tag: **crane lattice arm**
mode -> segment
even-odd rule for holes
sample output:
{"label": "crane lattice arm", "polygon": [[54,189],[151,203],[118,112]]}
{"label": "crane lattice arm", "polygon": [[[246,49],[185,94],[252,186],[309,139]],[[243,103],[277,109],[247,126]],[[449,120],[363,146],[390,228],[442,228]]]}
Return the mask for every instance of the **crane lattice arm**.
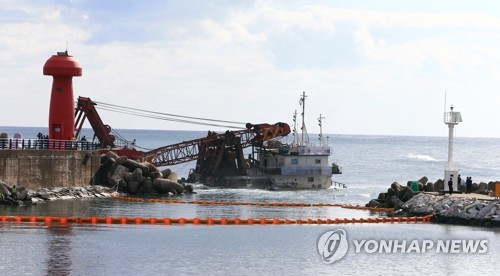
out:
{"label": "crane lattice arm", "polygon": [[202,138],[170,145],[152,150],[144,154],[145,159],[156,166],[163,166],[174,165],[191,161],[210,156],[214,154],[216,148],[227,143],[227,139],[240,139],[241,146],[243,148],[279,137],[284,137],[290,133],[290,128],[288,124],[284,123],[278,123],[273,125],[265,124],[256,124],[258,125],[247,124],[247,130],[228,131],[222,134],[217,134],[211,131],[206,137]]}

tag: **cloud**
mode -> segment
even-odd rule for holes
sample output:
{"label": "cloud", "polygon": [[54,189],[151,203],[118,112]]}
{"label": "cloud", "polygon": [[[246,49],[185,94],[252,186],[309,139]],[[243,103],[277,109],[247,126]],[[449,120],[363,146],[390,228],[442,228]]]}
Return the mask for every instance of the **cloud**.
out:
{"label": "cloud", "polygon": [[[336,8],[332,5],[303,5],[299,7],[281,7],[265,2],[223,9],[209,8],[182,17],[182,4],[176,5],[177,16],[162,18],[163,10],[150,7],[138,13],[149,11],[152,19],[135,26],[134,20],[125,20],[112,13],[96,14],[100,7],[85,8],[86,0],[69,5],[52,5],[22,4],[0,8],[0,14],[13,13],[22,20],[0,20],[0,71],[5,77],[0,82],[0,89],[10,96],[11,104],[3,109],[4,114],[15,113],[20,105],[32,111],[35,116],[24,115],[6,119],[5,124],[45,125],[51,79],[40,74],[43,64],[50,55],[63,49],[69,40],[70,50],[83,65],[83,77],[74,79],[75,95],[90,96],[93,100],[171,113],[257,123],[283,121],[289,120],[303,89],[310,95],[309,100],[311,126],[309,131],[314,132],[315,119],[320,111],[326,117],[324,130],[338,133],[439,134],[442,127],[440,120],[442,109],[442,94],[447,91],[462,102],[471,102],[470,92],[481,86],[485,98],[498,84],[500,55],[497,50],[499,22],[497,18],[476,13],[440,13],[378,12],[369,10]],[[114,127],[139,128],[199,129],[199,126],[174,125],[106,113],[106,121]],[[410,121],[415,128],[400,128]],[[486,108],[492,108],[493,99],[484,104]],[[105,14],[109,16],[105,21],[99,19]],[[365,123],[366,118],[371,118],[370,124]]]}

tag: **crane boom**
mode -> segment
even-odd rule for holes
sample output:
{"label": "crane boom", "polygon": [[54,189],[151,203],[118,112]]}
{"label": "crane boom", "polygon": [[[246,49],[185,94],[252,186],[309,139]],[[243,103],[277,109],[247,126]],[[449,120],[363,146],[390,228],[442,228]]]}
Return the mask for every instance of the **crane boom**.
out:
{"label": "crane boom", "polygon": [[127,147],[117,147],[115,141],[115,136],[111,135],[111,127],[103,123],[95,107],[97,104],[89,98],[83,97],[79,97],[75,110],[75,114],[77,118],[75,125],[75,137],[78,137],[85,119],[88,119],[100,143],[101,148],[100,152],[103,153],[111,150],[116,152],[120,156],[124,155],[134,159],[143,159],[157,166],[170,166],[196,160],[200,162],[207,159],[211,160],[211,166],[218,166],[226,149],[230,147],[238,152],[238,163],[243,163],[242,149],[254,145],[258,145],[265,141],[288,135],[291,131],[289,125],[285,123],[277,123],[273,125],[267,124],[253,124],[247,123],[246,129],[231,131],[219,134],[209,131],[207,137],[182,142],[157,148],[146,152],[139,151],[133,148]]}
{"label": "crane boom", "polygon": [[245,148],[255,144],[264,141],[286,136],[290,133],[290,127],[285,123],[278,123],[273,125],[265,124],[258,124],[254,125],[249,123],[247,129],[234,131],[227,131],[221,134],[217,134],[213,132],[209,132],[207,137],[187,141],[158,148],[143,154],[145,159],[156,166],[163,166],[174,165],[213,156],[215,152],[215,148],[220,147],[226,140],[226,145],[229,138],[233,141],[228,143],[232,145],[235,139],[240,139],[241,148]]}

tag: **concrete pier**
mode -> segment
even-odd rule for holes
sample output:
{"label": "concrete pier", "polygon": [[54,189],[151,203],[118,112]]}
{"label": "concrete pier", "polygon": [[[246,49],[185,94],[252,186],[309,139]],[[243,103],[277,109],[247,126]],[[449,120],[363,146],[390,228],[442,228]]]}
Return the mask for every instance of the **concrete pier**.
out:
{"label": "concrete pier", "polygon": [[0,180],[2,180],[10,185],[22,186],[32,190],[37,190],[42,188],[65,187],[80,187],[89,185],[90,181],[100,164],[100,158],[98,152],[78,150],[50,150],[46,149],[34,150],[13,149],[11,150],[0,150]]}

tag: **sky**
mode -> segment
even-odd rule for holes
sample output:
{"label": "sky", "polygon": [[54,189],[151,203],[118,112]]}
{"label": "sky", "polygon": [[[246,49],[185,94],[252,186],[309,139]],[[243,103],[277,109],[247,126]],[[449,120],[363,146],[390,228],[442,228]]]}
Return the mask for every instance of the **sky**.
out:
{"label": "sky", "polygon": [[[443,122],[443,114],[451,105],[462,114],[463,122],[456,127],[456,135],[467,137],[500,137],[500,1],[252,1],[124,1],[80,0],[64,1],[48,0],[18,1],[0,0],[0,126],[47,126],[52,77],[42,75],[43,65],[50,56],[66,49],[83,66],[83,76],[73,78],[74,97],[85,96],[95,101],[179,115],[254,123],[292,122],[294,110],[300,110],[299,99],[304,90],[307,95],[305,119],[309,133],[319,133],[317,118],[323,116],[323,133],[342,134],[446,136],[449,130]],[[104,122],[114,128],[182,130],[224,130],[219,128],[144,118],[104,111],[99,111]]]}

